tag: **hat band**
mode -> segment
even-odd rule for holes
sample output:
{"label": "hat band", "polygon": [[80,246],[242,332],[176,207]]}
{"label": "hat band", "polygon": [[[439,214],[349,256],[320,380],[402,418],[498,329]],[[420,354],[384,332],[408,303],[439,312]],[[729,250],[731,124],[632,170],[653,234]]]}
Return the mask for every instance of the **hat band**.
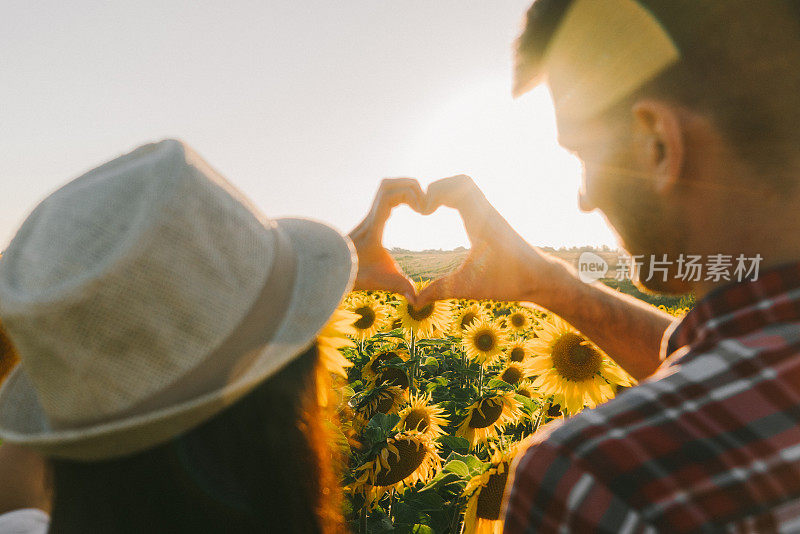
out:
{"label": "hat band", "polygon": [[258,295],[244,317],[218,347],[204,357],[202,361],[164,389],[149,396],[126,409],[101,418],[83,418],[78,421],[49,418],[53,429],[73,429],[117,420],[144,414],[188,401],[208,393],[222,389],[248,371],[276,332],[289,305],[296,275],[296,256],[290,240],[276,224],[272,229],[275,240],[274,258],[272,267]]}

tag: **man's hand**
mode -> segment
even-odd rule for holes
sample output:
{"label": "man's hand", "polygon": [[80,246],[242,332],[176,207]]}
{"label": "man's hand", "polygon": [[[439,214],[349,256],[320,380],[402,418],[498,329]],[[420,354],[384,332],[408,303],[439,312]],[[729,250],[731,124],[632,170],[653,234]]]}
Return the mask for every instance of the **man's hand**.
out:
{"label": "man's hand", "polygon": [[456,209],[461,216],[471,244],[470,252],[462,265],[454,272],[433,282],[418,295],[415,305],[421,306],[435,300],[450,298],[466,298],[514,301],[523,300],[545,300],[542,293],[547,286],[547,276],[553,267],[550,259],[539,250],[526,242],[491,205],[469,176],[459,175],[433,182],[428,188],[426,203],[421,213],[428,215],[442,206]]}
{"label": "man's hand", "polygon": [[384,228],[393,208],[401,204],[406,204],[418,212],[422,212],[425,203],[424,194],[417,180],[409,178],[383,179],[370,211],[365,218],[349,235],[357,250],[359,265],[354,290],[384,290],[400,293],[410,300],[414,299],[416,292],[413,283],[403,272],[382,244],[382,240]]}
{"label": "man's hand", "polygon": [[673,317],[637,299],[617,292],[600,283],[586,284],[580,281],[572,267],[530,245],[516,233],[491,205],[469,177],[461,175],[434,182],[428,189],[426,206],[423,213],[431,213],[443,205],[459,210],[473,248],[458,271],[431,283],[418,297],[415,306],[421,306],[433,300],[448,298],[468,298],[534,302],[560,315],[603,349],[634,377],[640,379],[650,376],[660,363],[661,338]]}

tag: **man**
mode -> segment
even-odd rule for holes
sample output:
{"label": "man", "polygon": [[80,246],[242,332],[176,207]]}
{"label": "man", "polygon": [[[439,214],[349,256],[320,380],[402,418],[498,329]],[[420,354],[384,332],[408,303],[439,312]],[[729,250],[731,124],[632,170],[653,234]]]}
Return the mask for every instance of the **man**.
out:
{"label": "man", "polygon": [[[378,251],[383,219],[396,203],[406,202],[427,214],[444,205],[460,211],[473,248],[458,272],[434,282],[417,297],[417,306],[439,298],[462,297],[533,301],[559,314],[594,341],[642,383],[607,404],[582,413],[543,433],[518,461],[507,503],[505,532],[676,532],[703,531],[800,532],[800,216],[800,2],[777,0],[537,0],[531,8],[516,51],[516,94],[545,79],[554,97],[561,143],[584,160],[584,178],[579,205],[585,210],[601,210],[630,254],[641,258],[638,283],[652,290],[675,293],[693,290],[699,301],[695,309],[676,325],[665,314],[599,285],[581,283],[571,267],[527,244],[490,205],[468,177],[458,176],[433,183],[424,194],[413,181],[384,182],[385,207],[352,232],[362,260],[373,266],[360,272],[361,285],[412,291],[393,262]],[[753,260],[761,272],[749,268],[744,278],[719,268],[721,262],[736,263],[737,259]],[[686,276],[689,258],[702,258],[706,271]]]}

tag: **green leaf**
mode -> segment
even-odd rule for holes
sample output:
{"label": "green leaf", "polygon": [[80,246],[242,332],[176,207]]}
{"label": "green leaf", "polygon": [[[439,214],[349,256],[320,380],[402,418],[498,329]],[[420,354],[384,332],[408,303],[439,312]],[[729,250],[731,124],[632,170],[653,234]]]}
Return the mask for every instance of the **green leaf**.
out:
{"label": "green leaf", "polygon": [[469,466],[471,475],[473,477],[484,472],[491,464],[488,462],[483,462],[478,458],[474,456],[469,456],[465,462]]}
{"label": "green leaf", "polygon": [[396,525],[403,524],[413,524],[418,522],[419,516],[419,510],[417,510],[415,506],[408,504],[402,501],[397,501],[392,508],[392,513]]}
{"label": "green leaf", "polygon": [[389,332],[375,334],[373,337],[378,338],[392,338],[405,339],[404,333],[402,328],[398,328],[393,330]]}
{"label": "green leaf", "polygon": [[412,527],[412,534],[436,534],[432,528],[426,525],[417,524]]}
{"label": "green leaf", "polygon": [[446,458],[446,464],[452,461],[460,461],[464,463],[468,466],[470,473],[470,477],[473,477],[484,472],[491,463],[482,461],[474,455],[464,454],[464,455],[453,452]]}
{"label": "green leaf", "polygon": [[437,346],[441,344],[442,344],[443,340],[439,339],[427,339],[423,340],[419,340],[414,344],[418,347],[422,347]]}
{"label": "green leaf", "polygon": [[449,448],[454,451],[468,452],[469,448],[469,441],[463,438],[455,436],[449,435],[445,435],[438,438],[438,441]]}
{"label": "green leaf", "polygon": [[439,363],[437,359],[435,357],[431,356],[425,360],[425,361],[423,365],[427,367],[433,367],[438,368]]}
{"label": "green leaf", "polygon": [[456,495],[460,495],[467,482],[454,473],[442,471],[438,474],[420,490],[421,492],[428,491],[447,492]]}
{"label": "green leaf", "polygon": [[390,432],[400,420],[399,416],[395,414],[387,414],[377,413],[369,420],[368,426],[379,429],[385,432]]}
{"label": "green leaf", "polygon": [[536,404],[529,398],[522,395],[515,395],[516,400],[520,402],[525,410],[530,414],[533,414],[538,408]]}
{"label": "green leaf", "polygon": [[488,381],[487,387],[491,389],[497,389],[507,391],[514,390],[515,388],[514,386],[498,378],[494,378]]}
{"label": "green leaf", "polygon": [[436,511],[441,510],[444,506],[444,500],[436,492],[429,491],[425,492],[412,493],[403,500],[408,505],[419,511]]}
{"label": "green leaf", "polygon": [[370,520],[367,525],[367,534],[385,534],[394,533],[395,529],[388,517],[384,516],[377,520]]}
{"label": "green leaf", "polygon": [[470,472],[469,468],[466,463],[459,460],[452,460],[445,465],[443,469],[446,471],[454,473],[458,475],[463,478],[470,477]]}

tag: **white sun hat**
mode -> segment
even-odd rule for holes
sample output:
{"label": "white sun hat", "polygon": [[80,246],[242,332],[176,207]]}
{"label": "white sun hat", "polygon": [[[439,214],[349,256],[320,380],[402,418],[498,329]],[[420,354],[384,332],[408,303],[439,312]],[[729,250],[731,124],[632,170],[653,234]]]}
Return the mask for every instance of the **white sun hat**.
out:
{"label": "white sun hat", "polygon": [[21,363],[0,389],[0,440],[27,446],[49,456],[90,461],[127,455],[161,444],[200,424],[239,399],[308,348],[354,282],[357,261],[351,241],[332,228],[316,221],[289,218],[270,220],[253,207],[243,195],[184,144],[172,139],[141,147],[79,177],[47,197],[25,221],[0,260],[0,318],[17,348]]}

